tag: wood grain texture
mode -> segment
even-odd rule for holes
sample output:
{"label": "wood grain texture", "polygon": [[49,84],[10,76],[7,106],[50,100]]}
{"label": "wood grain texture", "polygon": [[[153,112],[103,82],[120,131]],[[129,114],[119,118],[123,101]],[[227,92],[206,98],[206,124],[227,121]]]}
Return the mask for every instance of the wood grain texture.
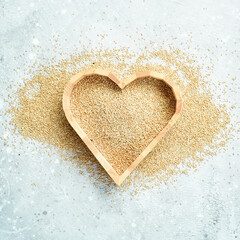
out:
{"label": "wood grain texture", "polygon": [[[141,72],[134,74],[128,78],[121,82],[114,74],[106,70],[100,69],[89,69],[73,76],[65,87],[63,95],[63,109],[65,113],[66,117],[70,124],[90,150],[106,171],[117,185],[120,185],[129,175],[157,144],[175,123],[181,114],[183,103],[180,92],[176,85],[170,80],[165,79],[164,75],[157,72],[151,71],[147,71]],[[120,176],[88,137],[83,130],[79,125],[74,117],[73,117],[70,106],[71,95],[74,87],[78,82],[87,76],[92,75],[99,75],[107,77],[115,83],[122,89],[135,80],[140,78],[151,77],[158,79],[166,83],[170,87],[174,94],[176,101],[176,106],[174,114],[168,123],[151,142],[142,152]]]}

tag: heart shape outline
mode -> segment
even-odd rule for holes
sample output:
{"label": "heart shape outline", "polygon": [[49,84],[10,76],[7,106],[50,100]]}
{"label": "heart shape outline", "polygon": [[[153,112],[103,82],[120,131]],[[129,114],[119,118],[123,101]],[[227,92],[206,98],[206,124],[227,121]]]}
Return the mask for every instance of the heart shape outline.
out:
{"label": "heart shape outline", "polygon": [[[96,69],[92,68],[85,71],[79,73],[73,76],[67,84],[64,89],[62,101],[63,107],[64,112],[67,119],[70,124],[80,137],[87,146],[92,153],[102,166],[109,175],[118,186],[130,175],[137,166],[152,150],[157,144],[176,122],[180,116],[183,107],[183,103],[180,92],[176,85],[169,79],[165,79],[164,75],[160,73],[153,71],[147,71],[139,72],[134,74],[122,81],[119,80],[114,74],[109,71],[102,69]],[[136,80],[140,78],[151,77],[155,79],[158,79],[166,83],[171,89],[174,95],[176,102],[175,112],[169,121],[166,125],[150,143],[121,175],[118,174],[112,166],[102,154],[79,125],[73,116],[71,109],[71,94],[74,87],[79,81],[90,75],[98,75],[102,76],[107,77],[120,87],[123,90],[127,85]]]}

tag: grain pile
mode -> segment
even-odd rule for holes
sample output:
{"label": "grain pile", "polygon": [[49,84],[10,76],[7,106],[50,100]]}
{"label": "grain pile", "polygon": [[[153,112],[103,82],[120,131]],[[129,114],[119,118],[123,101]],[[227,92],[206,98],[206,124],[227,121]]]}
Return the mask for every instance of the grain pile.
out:
{"label": "grain pile", "polygon": [[109,161],[118,174],[122,174],[127,168],[140,154],[158,134],[168,122],[171,118],[175,111],[176,102],[173,93],[168,85],[163,82],[152,78],[137,79],[122,90],[114,83],[106,77],[96,75],[83,78],[73,89],[71,97],[71,110],[75,118],[80,126],[107,160]]}
{"label": "grain pile", "polygon": [[31,75],[25,81],[25,85],[19,88],[17,92],[12,94],[10,113],[12,118],[12,123],[17,131],[27,139],[34,139],[56,147],[64,160],[70,161],[79,166],[79,172],[83,174],[85,169],[96,184],[101,187],[115,187],[113,182],[93,156],[68,123],[62,109],[62,94],[65,85],[74,74],[90,67],[109,69],[120,78],[124,78],[136,72],[147,70],[151,70],[163,73],[179,86],[184,102],[184,107],[181,117],[174,126],[147,157],[123,183],[120,188],[124,190],[128,186],[133,184],[144,187],[153,182],[161,183],[181,173],[186,173],[186,169],[196,168],[205,156],[216,154],[219,148],[225,146],[228,140],[230,130],[229,126],[230,118],[225,106],[216,104],[209,89],[209,74],[202,75],[200,66],[186,54],[177,49],[166,50],[158,46],[152,50],[142,50],[143,54],[139,55],[132,53],[126,48],[114,50],[103,50],[87,52],[73,55],[57,62],[53,59],[51,63],[43,65],[37,65],[31,71]]}

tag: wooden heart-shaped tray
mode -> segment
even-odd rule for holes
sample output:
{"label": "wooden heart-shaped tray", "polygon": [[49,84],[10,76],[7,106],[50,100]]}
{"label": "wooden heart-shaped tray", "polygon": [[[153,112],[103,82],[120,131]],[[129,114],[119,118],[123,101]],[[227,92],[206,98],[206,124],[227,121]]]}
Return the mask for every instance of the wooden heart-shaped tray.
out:
{"label": "wooden heart-shaped tray", "polygon": [[[171,80],[165,78],[164,75],[153,71],[147,71],[141,72],[134,74],[128,78],[123,81],[121,81],[110,72],[105,70],[99,69],[90,69],[79,73],[73,76],[66,86],[64,90],[63,97],[63,109],[65,113],[66,117],[70,124],[90,150],[117,185],[120,185],[136,167],[147,155],[156,145],[161,139],[165,135],[178,119],[182,110],[182,101],[179,89],[177,87]],[[93,75],[97,75],[101,77],[106,77],[113,82],[122,90],[129,84],[135,80],[144,78],[149,77],[162,81],[167,84],[170,88],[173,94],[176,101],[175,111],[168,123],[161,130],[136,158],[126,169],[123,173],[119,174],[110,163],[104,156],[97,147],[94,143],[92,139],[87,135],[83,129],[79,124],[73,115],[71,108],[71,98],[74,87],[81,81],[84,81],[84,78],[88,77]]]}

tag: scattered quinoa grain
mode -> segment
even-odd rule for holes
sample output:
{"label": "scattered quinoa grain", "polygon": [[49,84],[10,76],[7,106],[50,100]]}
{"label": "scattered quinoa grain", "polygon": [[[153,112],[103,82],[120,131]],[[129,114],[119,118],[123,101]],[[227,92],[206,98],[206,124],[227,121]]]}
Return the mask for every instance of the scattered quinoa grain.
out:
{"label": "scattered quinoa grain", "polygon": [[[48,63],[33,66],[28,72],[29,77],[24,80],[24,85],[9,96],[10,107],[7,112],[11,115],[11,123],[19,133],[26,139],[34,139],[57,148],[64,160],[70,161],[78,166],[80,174],[84,174],[84,169],[88,171],[88,176],[93,179],[94,184],[111,192],[111,189],[116,187],[110,178],[69,124],[62,109],[62,94],[65,85],[73,75],[85,69],[92,67],[94,62],[94,67],[111,70],[118,77],[123,79],[135,72],[150,70],[161,72],[167,77],[172,79],[180,88],[184,102],[183,111],[181,117],[154,149],[142,162],[136,169],[123,183],[118,189],[124,191],[130,185],[134,185],[137,190],[142,190],[150,185],[159,184],[170,179],[174,181],[174,177],[181,173],[187,173],[188,169],[196,168],[205,156],[215,155],[219,149],[225,146],[229,138],[229,131],[230,117],[225,106],[216,104],[209,88],[208,72],[204,77],[201,72],[202,66],[197,64],[189,55],[170,46],[168,50],[157,45],[153,50],[143,49],[141,54],[133,53],[127,48],[95,50],[76,53],[59,61],[54,58]],[[114,115],[118,110],[117,105],[112,104],[111,108]],[[168,117],[172,110],[171,106],[165,114],[164,122]],[[152,132],[146,132],[148,136],[152,136]],[[98,141],[99,146],[105,143]],[[95,97],[99,92],[94,92]],[[147,94],[141,91],[141,95]],[[103,101],[107,99],[102,96]],[[96,135],[101,134],[96,131]]]}

